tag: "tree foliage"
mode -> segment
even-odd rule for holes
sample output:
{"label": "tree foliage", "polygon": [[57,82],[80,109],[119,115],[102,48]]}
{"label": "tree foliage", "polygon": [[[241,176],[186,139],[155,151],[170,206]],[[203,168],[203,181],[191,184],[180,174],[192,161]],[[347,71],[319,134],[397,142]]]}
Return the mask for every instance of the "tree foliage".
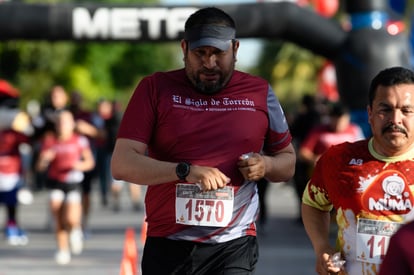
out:
{"label": "tree foliage", "polygon": [[[76,90],[83,94],[85,102],[89,102],[89,107],[93,106],[96,100],[102,97],[119,100],[124,103],[128,100],[137,83],[142,77],[155,71],[171,69],[181,65],[178,58],[180,51],[178,43],[163,43],[159,44],[151,43],[121,42],[76,42],[70,41],[62,42],[40,41],[31,42],[23,41],[9,41],[0,43],[0,78],[4,78],[12,82],[21,92],[21,102],[23,106],[31,99],[43,100],[45,95],[54,84],[64,85],[68,92]],[[110,0],[112,1],[88,1],[114,4],[123,3],[134,3],[134,1]],[[25,1],[31,3],[84,2],[86,1]],[[141,1],[140,4],[149,3],[156,1]]]}
{"label": "tree foliage", "polygon": [[265,41],[258,61],[258,65],[255,72],[268,80],[285,108],[290,109],[294,108],[304,94],[315,94],[317,91],[317,79],[318,73],[322,66],[325,59],[295,44],[284,41]]}
{"label": "tree foliage", "polygon": [[30,99],[36,99],[41,100],[50,87],[55,84],[62,84],[68,91],[75,90],[81,91],[87,101],[92,102],[101,97],[113,98],[119,96],[125,99],[142,76],[158,70],[166,70],[178,66],[177,57],[178,49],[174,45],[166,44],[108,43],[93,43],[77,44],[73,42],[11,42],[0,43],[0,77],[8,79],[21,90],[21,101],[25,102]]}

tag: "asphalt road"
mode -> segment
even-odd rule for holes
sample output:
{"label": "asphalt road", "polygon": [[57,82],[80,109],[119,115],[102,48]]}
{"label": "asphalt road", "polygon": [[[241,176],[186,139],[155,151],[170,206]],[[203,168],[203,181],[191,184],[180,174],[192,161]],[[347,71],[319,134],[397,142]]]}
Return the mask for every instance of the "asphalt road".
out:
{"label": "asphalt road", "polygon": [[[28,233],[29,241],[28,246],[9,246],[3,238],[0,242],[0,275],[107,275],[120,274],[120,269],[124,245],[126,228],[131,228],[135,229],[135,238],[139,257],[141,255],[142,245],[140,238],[141,227],[144,215],[143,211],[133,212],[126,188],[122,195],[121,211],[115,212],[109,207],[101,207],[98,191],[94,189],[88,232],[84,250],[81,255],[73,257],[71,263],[65,266],[60,266],[56,264],[53,257],[56,249],[56,243],[48,221],[47,192],[43,191],[34,193],[34,202],[30,205],[21,205],[19,219],[24,230]],[[268,191],[266,199],[269,210],[269,218],[268,223],[258,238],[260,247],[260,255],[256,275],[307,275],[314,274],[314,254],[310,243],[301,224],[297,223],[296,219],[298,214],[297,203],[292,186],[285,183],[272,183]],[[5,212],[3,206],[0,211],[0,221],[5,221]]]}

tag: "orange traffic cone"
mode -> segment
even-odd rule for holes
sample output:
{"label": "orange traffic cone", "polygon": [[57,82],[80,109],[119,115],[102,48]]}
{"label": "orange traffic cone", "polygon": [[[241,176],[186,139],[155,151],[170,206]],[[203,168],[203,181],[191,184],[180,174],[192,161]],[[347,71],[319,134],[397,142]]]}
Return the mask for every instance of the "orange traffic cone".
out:
{"label": "orange traffic cone", "polygon": [[136,243],[135,238],[135,232],[133,228],[126,228],[123,256],[121,263],[120,275],[137,275],[137,266],[138,252]]}
{"label": "orange traffic cone", "polygon": [[146,217],[144,217],[142,224],[141,230],[141,234],[140,239],[142,245],[144,245],[146,240],[147,234],[147,226]]}

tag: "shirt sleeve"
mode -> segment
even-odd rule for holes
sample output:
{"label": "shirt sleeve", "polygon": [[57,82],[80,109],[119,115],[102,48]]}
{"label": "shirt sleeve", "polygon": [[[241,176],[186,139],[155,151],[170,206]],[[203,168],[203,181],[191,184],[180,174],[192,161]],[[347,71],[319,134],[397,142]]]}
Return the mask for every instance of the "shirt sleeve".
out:
{"label": "shirt sleeve", "polygon": [[318,209],[322,211],[330,211],[334,208],[329,198],[328,193],[325,188],[325,182],[326,178],[324,176],[322,167],[325,167],[325,169],[329,169],[328,166],[330,159],[326,153],[318,160],[315,167],[311,178],[307,184],[302,197],[302,202],[305,204]]}
{"label": "shirt sleeve", "polygon": [[276,95],[272,89],[269,84],[268,89],[267,103],[269,120],[269,130],[264,148],[264,151],[271,154],[276,152],[286,147],[291,143],[292,139],[288,126],[287,120],[285,116],[284,112]]}
{"label": "shirt sleeve", "polygon": [[146,77],[139,83],[132,96],[128,104],[121,121],[117,136],[119,138],[125,138],[139,141],[148,144],[150,141],[156,119],[156,109],[157,104],[156,100],[157,96],[154,94],[156,90],[153,86],[155,85],[151,77]]}

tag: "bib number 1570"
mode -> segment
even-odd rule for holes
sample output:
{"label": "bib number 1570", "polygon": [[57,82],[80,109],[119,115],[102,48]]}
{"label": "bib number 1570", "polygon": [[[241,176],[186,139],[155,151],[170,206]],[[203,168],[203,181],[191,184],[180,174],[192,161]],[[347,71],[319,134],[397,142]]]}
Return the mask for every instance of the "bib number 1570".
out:
{"label": "bib number 1570", "polygon": [[178,184],[182,186],[177,186],[176,207],[176,222],[182,224],[204,226],[211,226],[224,227],[230,222],[233,210],[233,187],[228,187],[217,190],[205,192],[200,192],[199,188],[195,185],[189,184]]}

